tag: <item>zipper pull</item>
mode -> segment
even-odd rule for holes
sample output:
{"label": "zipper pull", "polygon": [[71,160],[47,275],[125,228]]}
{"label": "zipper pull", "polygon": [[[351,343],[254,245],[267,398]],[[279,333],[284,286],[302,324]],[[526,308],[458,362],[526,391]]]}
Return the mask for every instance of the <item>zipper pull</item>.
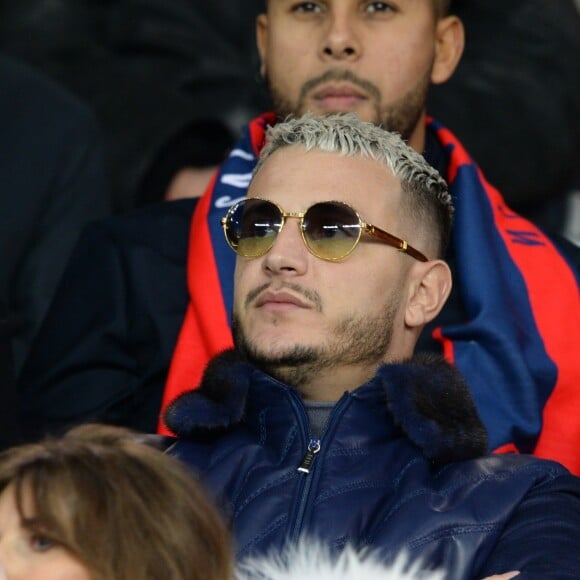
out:
{"label": "zipper pull", "polygon": [[300,465],[297,470],[302,473],[309,474],[312,465],[316,455],[320,450],[320,439],[311,439],[309,443],[308,448],[302,460]]}

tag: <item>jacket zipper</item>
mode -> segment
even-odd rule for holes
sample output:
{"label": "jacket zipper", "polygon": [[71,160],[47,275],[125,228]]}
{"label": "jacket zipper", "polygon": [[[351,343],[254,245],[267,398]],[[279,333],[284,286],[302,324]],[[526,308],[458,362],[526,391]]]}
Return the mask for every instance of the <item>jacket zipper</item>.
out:
{"label": "jacket zipper", "polygon": [[[323,431],[320,439],[310,438],[306,451],[299,466],[297,468],[301,475],[302,484],[298,494],[300,505],[294,522],[292,526],[292,531],[290,535],[291,540],[296,543],[299,539],[312,485],[314,481],[315,461],[316,457],[320,452],[322,448],[322,442],[321,440],[342,414],[343,408],[346,407],[346,402],[349,400],[347,396],[343,396],[336,405],[332,412],[329,420]],[[301,401],[299,405],[295,402],[299,416],[306,420],[303,424],[309,424],[307,416]]]}
{"label": "jacket zipper", "polygon": [[296,470],[302,473],[309,474],[316,455],[320,450],[320,439],[310,439],[309,445],[300,465]]}

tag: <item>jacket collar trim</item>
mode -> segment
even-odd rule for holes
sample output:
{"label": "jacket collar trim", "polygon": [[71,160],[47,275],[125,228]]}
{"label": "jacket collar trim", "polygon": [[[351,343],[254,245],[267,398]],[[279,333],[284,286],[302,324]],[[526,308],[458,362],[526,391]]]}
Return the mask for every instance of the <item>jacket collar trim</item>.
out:
{"label": "jacket collar trim", "polygon": [[[438,355],[419,354],[408,361],[382,365],[371,382],[380,384],[386,394],[386,405],[394,421],[421,450],[426,457],[438,463],[445,463],[477,457],[487,452],[487,436],[470,395],[467,385],[458,371]],[[242,360],[234,350],[228,350],[213,359],[206,368],[200,388],[181,394],[168,408],[165,417],[165,422],[178,437],[189,437],[200,431],[222,431],[238,423],[243,419],[251,378],[256,369]]]}

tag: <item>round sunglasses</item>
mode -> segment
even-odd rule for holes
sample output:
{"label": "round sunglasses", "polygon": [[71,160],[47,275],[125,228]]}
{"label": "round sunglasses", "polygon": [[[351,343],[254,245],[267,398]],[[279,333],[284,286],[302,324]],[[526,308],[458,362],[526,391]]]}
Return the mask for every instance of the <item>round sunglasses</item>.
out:
{"label": "round sunglasses", "polygon": [[427,262],[426,256],[411,246],[405,241],[371,224],[365,223],[354,209],[345,203],[336,201],[319,202],[311,206],[304,212],[285,212],[276,204],[270,201],[257,198],[246,198],[233,205],[221,221],[227,243],[237,254],[246,258],[256,258],[264,255],[271,249],[287,218],[299,219],[302,238],[309,251],[316,257],[329,261],[339,261],[349,256],[357,246],[364,232],[420,261]]}

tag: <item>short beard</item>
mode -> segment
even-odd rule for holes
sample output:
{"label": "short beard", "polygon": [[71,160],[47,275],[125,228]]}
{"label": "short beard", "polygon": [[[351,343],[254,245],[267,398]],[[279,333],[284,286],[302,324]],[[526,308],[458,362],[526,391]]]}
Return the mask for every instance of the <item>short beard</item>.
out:
{"label": "short beard", "polygon": [[294,344],[287,347],[285,351],[273,354],[267,352],[248,340],[242,328],[238,317],[234,314],[232,327],[235,346],[243,358],[258,368],[280,381],[299,389],[303,386],[316,381],[316,377],[322,372],[338,365],[369,366],[374,365],[378,366],[383,362],[392,340],[395,315],[398,308],[398,302],[391,300],[380,317],[364,318],[351,314],[338,323],[329,333],[330,338],[325,344],[319,345]]}
{"label": "short beard", "polygon": [[408,141],[412,135],[425,109],[430,83],[431,69],[399,100],[383,109],[381,107],[381,92],[377,86],[357,76],[349,70],[335,69],[330,69],[323,74],[308,81],[302,86],[297,103],[292,103],[283,92],[279,90],[267,75],[266,80],[274,110],[279,118],[283,119],[288,116],[301,115],[307,112],[306,101],[308,94],[317,87],[328,82],[334,81],[336,82],[345,81],[361,88],[374,104],[374,116],[369,121],[390,131],[399,133],[404,140]]}

